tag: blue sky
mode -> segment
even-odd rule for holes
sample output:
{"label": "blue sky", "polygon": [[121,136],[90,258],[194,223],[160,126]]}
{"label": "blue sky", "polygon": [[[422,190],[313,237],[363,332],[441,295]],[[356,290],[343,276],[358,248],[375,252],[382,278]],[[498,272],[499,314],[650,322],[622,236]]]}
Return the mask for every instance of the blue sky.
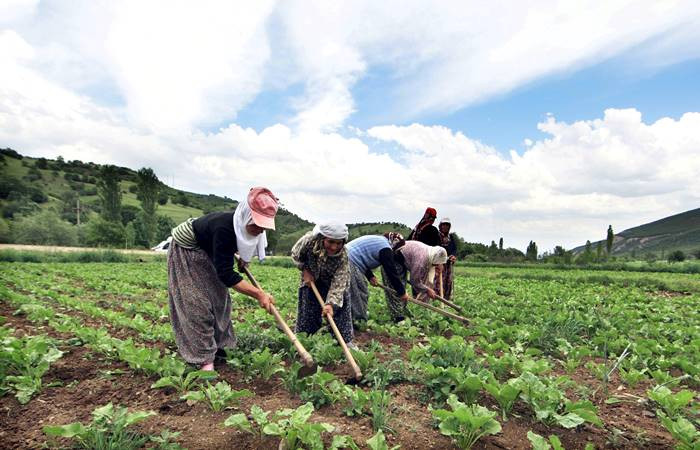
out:
{"label": "blue sky", "polygon": [[700,88],[700,2],[688,0],[614,0],[585,5],[574,1],[506,2],[501,9],[477,0],[428,3],[417,1],[259,1],[245,4],[214,0],[204,4],[122,1],[15,0],[0,5],[0,145],[31,155],[108,163],[135,168],[150,167],[165,180],[175,180],[175,188],[239,198],[253,185],[269,186],[292,212],[312,221],[334,218],[347,222],[396,221],[413,226],[429,204],[453,220],[454,229],[468,240],[488,243],[503,236],[507,244],[523,249],[533,239],[544,250],[561,244],[568,248],[596,238],[611,224],[616,231],[697,207],[700,202]]}
{"label": "blue sky", "polygon": [[[547,134],[537,129],[537,124],[546,119],[548,113],[565,122],[572,122],[586,118],[600,117],[606,108],[634,108],[641,112],[645,122],[650,123],[664,117],[678,118],[686,112],[697,110],[700,103],[700,59],[692,59],[660,68],[641,66],[630,61],[630,52],[584,69],[548,76],[513,90],[452,112],[419,115],[406,120],[394,121],[390,104],[389,91],[393,81],[391,74],[384,70],[371,71],[352,89],[357,111],[348,118],[347,125],[362,129],[389,124],[406,125],[417,122],[427,125],[446,126],[505,153],[512,149],[521,153],[525,150],[524,139],[536,140],[546,138]],[[288,121],[295,113],[290,99],[303,95],[303,85],[297,84],[284,89],[266,91],[259,95],[237,115],[234,121],[242,126],[251,127],[259,131],[274,124]],[[393,146],[382,146],[380,151],[393,151]],[[209,128],[216,131],[221,124]]]}

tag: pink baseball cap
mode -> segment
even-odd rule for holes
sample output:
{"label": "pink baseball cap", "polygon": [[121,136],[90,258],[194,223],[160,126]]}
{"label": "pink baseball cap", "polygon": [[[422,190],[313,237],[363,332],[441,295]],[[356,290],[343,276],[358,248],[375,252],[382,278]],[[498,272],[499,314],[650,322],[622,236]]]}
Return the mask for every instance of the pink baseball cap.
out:
{"label": "pink baseball cap", "polygon": [[262,187],[255,187],[250,189],[247,199],[248,204],[251,210],[253,220],[255,224],[263,228],[268,229],[275,230],[275,225],[274,218],[278,209],[278,200],[269,189]]}

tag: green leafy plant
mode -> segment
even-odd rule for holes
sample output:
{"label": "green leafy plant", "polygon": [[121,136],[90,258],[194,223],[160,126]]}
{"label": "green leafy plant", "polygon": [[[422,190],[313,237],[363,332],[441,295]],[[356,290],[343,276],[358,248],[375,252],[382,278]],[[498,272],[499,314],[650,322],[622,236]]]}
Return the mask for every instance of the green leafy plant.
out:
{"label": "green leafy plant", "polygon": [[665,386],[655,386],[654,388],[647,391],[647,396],[661,407],[666,414],[672,418],[675,418],[681,414],[684,408],[688,406],[693,400],[695,393],[688,390],[682,390],[674,394],[670,389]]}
{"label": "green leafy plant", "polygon": [[224,423],[225,426],[233,427],[246,432],[257,435],[258,439],[262,439],[264,435],[263,431],[266,425],[270,422],[268,418],[270,412],[262,410],[258,405],[252,405],[250,411],[250,415],[257,426],[254,428],[245,414],[241,413],[233,414],[226,419]]}
{"label": "green leafy plant", "polygon": [[528,431],[527,436],[528,440],[532,443],[533,450],[565,450],[561,443],[560,439],[555,435],[550,435],[548,439],[545,438],[531,431]]}
{"label": "green leafy plant", "polygon": [[186,374],[175,375],[171,375],[163,377],[151,385],[151,388],[165,388],[167,387],[174,388],[177,392],[182,394],[193,389],[193,388],[199,381],[204,380],[209,381],[214,379],[219,375],[214,371],[203,371],[200,370],[196,371],[192,371]]}
{"label": "green leafy plant", "polygon": [[680,450],[696,450],[700,448],[700,433],[690,421],[683,417],[671,418],[665,415],[663,412],[659,411],[659,418],[662,424],[678,442],[677,449]]}
{"label": "green leafy plant", "polygon": [[151,435],[149,440],[155,444],[157,444],[156,448],[159,450],[186,450],[181,446],[172,440],[176,439],[182,432],[171,432],[168,430],[164,430],[158,435]]}
{"label": "green leafy plant", "polygon": [[391,392],[384,390],[374,390],[370,392],[369,399],[370,414],[372,427],[374,431],[381,431],[394,433],[394,429],[391,427],[390,423],[394,416],[394,412],[391,403]]}
{"label": "green leafy plant", "polygon": [[635,368],[631,368],[627,369],[620,367],[618,371],[621,379],[630,387],[634,387],[641,381],[647,379],[647,374],[646,376],[647,369],[639,370]]}
{"label": "green leafy plant", "polygon": [[197,391],[190,391],[185,394],[181,398],[190,404],[202,401],[205,401],[210,408],[214,411],[220,411],[232,404],[237,404],[241,398],[253,396],[252,392],[246,389],[240,390],[234,390],[226,381],[221,381],[212,386],[208,381],[206,386]]}
{"label": "green leafy plant", "polygon": [[265,380],[269,380],[273,376],[285,370],[281,365],[282,355],[271,352],[269,348],[265,348],[262,350],[257,349],[246,353],[238,352],[226,362],[233,367],[243,371],[248,381],[255,377],[259,377]]}
{"label": "green leafy plant", "polygon": [[2,339],[0,350],[0,365],[4,368],[0,369],[0,393],[13,391],[20,404],[27,404],[33,396],[42,389],[42,377],[49,369],[51,364],[62,356],[63,352],[56,348],[52,339],[45,336],[38,336],[19,338],[8,336]]}
{"label": "green leafy plant", "polygon": [[500,384],[494,380],[493,382],[485,383],[484,387],[498,403],[501,409],[502,418],[505,422],[507,415],[511,410],[521,391],[520,389],[514,385],[516,383],[508,383]]}
{"label": "green leafy plant", "polygon": [[127,428],[156,414],[152,411],[140,411],[129,413],[126,407],[114,407],[111,402],[92,411],[93,419],[91,423],[87,425],[77,422],[60,426],[46,426],[42,429],[47,436],[75,439],[78,448],[95,449],[136,449],[141,448],[150,440],[150,436],[129,430]]}
{"label": "green leafy plant", "polygon": [[332,404],[345,399],[351,394],[352,390],[349,386],[345,386],[336,376],[328,372],[324,372],[319,368],[315,374],[301,379],[298,374],[301,365],[295,362],[290,369],[283,377],[283,383],[290,393],[298,394],[302,401],[310,401],[317,408],[327,404]]}
{"label": "green leafy plant", "polygon": [[598,417],[596,407],[589,401],[572,402],[565,398],[564,393],[557,387],[566,379],[542,379],[531,373],[526,372],[519,377],[511,381],[513,386],[521,390],[520,398],[532,408],[537,419],[548,425],[557,424],[566,428],[573,428],[587,421],[601,427],[602,423]]}
{"label": "green leafy plant", "polygon": [[486,435],[499,433],[501,430],[501,426],[493,417],[497,414],[479,405],[467,405],[459,401],[455,395],[450,395],[447,401],[452,410],[450,411],[443,409],[432,410],[432,414],[439,422],[439,429],[442,434],[451,437],[454,443],[461,449],[469,449],[482,437]]}
{"label": "green leafy plant", "polygon": [[400,448],[400,444],[390,448],[386,442],[386,438],[382,430],[378,430],[373,437],[366,441],[368,447],[372,450],[396,450]]}
{"label": "green leafy plant", "polygon": [[331,445],[328,450],[335,450],[346,449],[348,448],[352,450],[361,450],[350,435],[334,435]]}
{"label": "green leafy plant", "polygon": [[335,427],[326,423],[309,423],[308,421],[314,410],[313,404],[308,402],[294,410],[290,409],[285,409],[274,412],[268,420],[269,412],[263,412],[260,408],[253,417],[259,431],[253,431],[253,426],[243,414],[237,414],[228,418],[224,424],[258,435],[278,436],[283,442],[284,448],[290,450],[301,448],[307,448],[313,450],[323,450],[322,433],[334,431]]}

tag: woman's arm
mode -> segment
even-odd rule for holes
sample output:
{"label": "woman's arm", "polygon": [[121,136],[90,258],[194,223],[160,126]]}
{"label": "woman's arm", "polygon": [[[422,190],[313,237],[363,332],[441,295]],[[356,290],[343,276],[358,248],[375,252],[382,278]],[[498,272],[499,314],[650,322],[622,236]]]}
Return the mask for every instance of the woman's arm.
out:
{"label": "woman's arm", "polygon": [[343,256],[343,263],[337,268],[330,285],[326,298],[326,302],[338,307],[343,307],[343,294],[349,285],[350,275],[350,270],[347,255]]}
{"label": "woman's arm", "polygon": [[236,291],[240,293],[250,297],[256,299],[261,307],[265,309],[271,314],[271,305],[275,305],[274,299],[271,295],[256,287],[250,283],[242,279],[239,283],[235,284],[232,288]]}

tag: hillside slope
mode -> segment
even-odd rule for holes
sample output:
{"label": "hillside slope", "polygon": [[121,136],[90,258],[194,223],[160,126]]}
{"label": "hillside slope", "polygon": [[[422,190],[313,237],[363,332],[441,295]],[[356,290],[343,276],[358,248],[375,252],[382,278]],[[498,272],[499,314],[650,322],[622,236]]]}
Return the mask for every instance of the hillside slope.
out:
{"label": "hillside slope", "polygon": [[[97,187],[101,165],[93,163],[26,157],[11,149],[0,149],[0,208],[3,220],[11,223],[20,218],[33,215],[46,210],[54,210],[66,221],[76,225],[79,219],[82,225],[98,216],[101,207]],[[227,197],[200,194],[179,190],[163,184],[157,214],[167,217],[177,224],[191,217],[197,217],[212,211],[233,210],[239,202]],[[277,231],[268,232],[269,250],[278,254],[287,254],[298,238],[313,227],[312,223],[281,207],[276,218]],[[125,167],[118,167],[122,197],[122,214],[124,225],[133,220],[141,206],[136,194],[136,171]],[[389,231],[410,232],[409,228],[402,224],[394,223],[360,223],[348,225],[351,239],[366,234],[379,234]],[[160,240],[167,236],[156,236]]]}
{"label": "hillside slope", "polygon": [[[612,250],[613,255],[635,254],[640,255],[648,253],[660,254],[662,252],[667,253],[674,250],[681,250],[685,252],[690,252],[700,250],[700,208],[698,208],[625,230],[615,235]],[[574,249],[575,254],[583,251],[585,246],[581,246]],[[594,249],[598,242],[593,242]],[[604,247],[605,242],[601,241]]]}

